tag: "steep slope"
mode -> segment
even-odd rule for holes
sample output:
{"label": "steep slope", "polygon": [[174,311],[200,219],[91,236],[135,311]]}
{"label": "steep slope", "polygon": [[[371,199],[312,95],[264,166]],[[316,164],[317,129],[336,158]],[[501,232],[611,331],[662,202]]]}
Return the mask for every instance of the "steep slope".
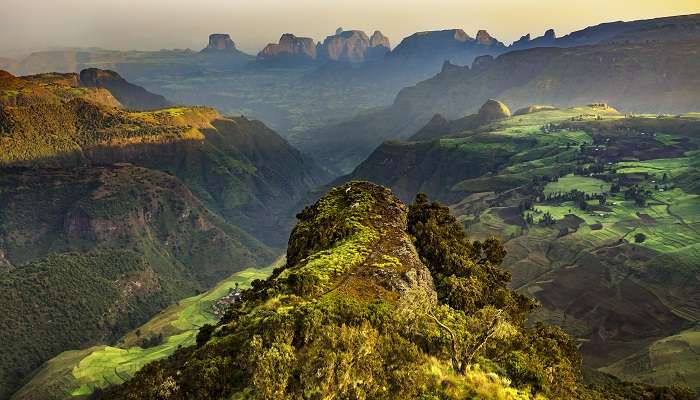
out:
{"label": "steep slope", "polygon": [[7,106],[0,109],[0,147],[6,150],[0,154],[0,165],[76,165],[130,163],[175,174],[209,206],[240,226],[246,226],[249,232],[275,246],[283,243],[289,224],[290,208],[310,189],[324,182],[326,176],[315,165],[262,123],[241,117],[231,119],[222,117],[214,109],[199,107],[184,107],[137,113],[102,105],[78,98],[51,104],[34,104],[30,106]]}
{"label": "steep slope", "polygon": [[254,282],[217,325],[200,328],[196,346],[181,349],[167,359],[150,364],[123,385],[107,390],[101,398],[155,399],[164,396],[174,399],[221,398],[285,399],[290,398],[420,398],[543,399],[547,398],[642,399],[646,396],[669,396],[679,399],[692,399],[689,390],[623,384],[614,381],[604,388],[584,387],[579,372],[579,359],[572,341],[559,330],[542,324],[526,329],[523,318],[533,304],[504,287],[510,276],[497,267],[504,254],[497,240],[470,242],[447,209],[420,196],[409,209],[384,188],[367,182],[355,182],[335,188],[299,215],[299,221],[290,238],[286,265],[274,270],[270,279]]}
{"label": "steep slope", "polygon": [[215,287],[204,293],[181,300],[162,311],[147,322],[123,336],[116,344],[98,345],[86,349],[66,351],[48,361],[32,374],[31,380],[12,396],[11,400],[62,400],[76,396],[88,396],[93,392],[129,378],[149,362],[167,357],[181,347],[194,345],[199,328],[205,324],[214,324],[222,317],[218,310],[231,299],[231,294],[249,287],[251,282],[256,279],[265,279],[277,263],[263,269],[249,268],[238,272],[218,283]]}
{"label": "steep slope", "polygon": [[233,271],[268,261],[272,253],[263,245],[209,210],[176,178],[166,174],[132,166],[113,166],[69,169],[3,167],[0,173],[0,250],[7,265],[3,269],[0,326],[0,339],[3,343],[0,370],[0,396],[5,397],[20,385],[31,371],[49,358],[66,349],[114,340],[175,300],[210,286]]}
{"label": "steep slope", "polygon": [[[513,274],[512,288],[537,299],[545,306],[533,319],[558,324],[578,339],[586,364],[628,379],[635,377],[646,382],[662,384],[682,382],[696,388],[698,376],[686,367],[699,359],[691,353],[685,356],[668,349],[673,337],[697,323],[700,307],[698,272],[700,222],[695,215],[700,208],[700,192],[697,184],[700,142],[696,134],[700,121],[695,114],[675,117],[650,115],[625,117],[601,103],[575,109],[541,110],[459,132],[436,133],[427,141],[384,143],[345,180],[367,179],[389,186],[403,199],[409,199],[422,190],[449,204],[467,230],[478,239],[495,235],[503,239],[508,252],[503,266]],[[684,378],[674,378],[666,372],[676,369]]]}
{"label": "steep slope", "polygon": [[332,169],[348,172],[384,140],[407,138],[414,134],[438,112],[449,119],[456,119],[475,112],[488,98],[496,98],[505,102],[514,109],[537,103],[563,107],[603,101],[624,112],[680,113],[693,111],[699,101],[700,79],[695,72],[700,68],[699,41],[682,41],[671,43],[614,44],[568,48],[542,48],[506,53],[479,67],[456,67],[446,64],[441,73],[430,79],[401,91],[391,106],[360,115],[352,119],[307,133],[298,145],[303,151],[315,154],[322,163]]}
{"label": "steep slope", "polygon": [[113,71],[103,70],[93,68],[89,68],[81,71],[79,75],[81,87],[102,88],[106,89],[116,97],[122,105],[131,110],[150,110],[168,107],[172,104],[166,100],[163,96],[152,93],[141,87],[130,83],[123,79],[120,75]]}
{"label": "steep slope", "polygon": [[103,88],[87,88],[82,86],[77,74],[66,74],[48,73],[23,77],[17,77],[5,71],[0,71],[0,106],[27,106],[41,104],[57,104],[76,99],[80,99],[97,103],[110,107],[122,107],[121,103],[113,96],[111,92]]}

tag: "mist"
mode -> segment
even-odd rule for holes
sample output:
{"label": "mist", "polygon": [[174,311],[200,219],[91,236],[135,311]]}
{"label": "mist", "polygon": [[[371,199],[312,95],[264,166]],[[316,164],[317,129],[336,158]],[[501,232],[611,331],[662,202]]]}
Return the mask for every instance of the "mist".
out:
{"label": "mist", "polygon": [[559,35],[604,21],[627,20],[700,12],[700,3],[695,0],[658,2],[654,0],[627,2],[611,2],[603,0],[592,0],[585,2],[566,2],[551,0],[536,2],[513,0],[493,2],[486,7],[479,1],[438,0],[427,2],[423,0],[343,1],[313,0],[203,0],[195,2],[180,0],[125,1],[90,0],[42,0],[30,2],[23,0],[3,0],[0,22],[0,54],[17,56],[36,50],[65,47],[97,47],[126,50],[154,50],[164,48],[185,48],[200,49],[206,45],[207,36],[214,32],[230,33],[240,49],[255,54],[267,43],[276,41],[282,33],[288,32],[321,40],[341,26],[346,29],[381,30],[396,44],[404,37],[416,31],[452,28],[462,28],[472,36],[480,29],[486,29],[494,36],[507,44],[527,33],[540,36],[543,27],[553,27]]}

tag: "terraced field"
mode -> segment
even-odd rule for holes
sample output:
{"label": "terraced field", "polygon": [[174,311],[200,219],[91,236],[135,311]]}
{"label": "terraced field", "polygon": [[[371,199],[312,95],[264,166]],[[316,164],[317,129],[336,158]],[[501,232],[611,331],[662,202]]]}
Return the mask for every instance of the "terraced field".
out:
{"label": "terraced field", "polygon": [[[249,268],[234,274],[203,294],[185,299],[166,309],[137,329],[127,334],[114,346],[101,345],[91,347],[87,349],[67,351],[45,363],[35,374],[31,381],[13,396],[13,399],[64,399],[71,396],[88,396],[96,389],[123,382],[132,376],[147,363],[169,356],[178,348],[193,345],[199,328],[203,325],[215,323],[219,318],[212,313],[212,306],[233,288],[247,288],[254,279],[263,279],[271,273],[273,268],[284,260],[280,259],[272,265],[262,269]],[[146,348],[137,345],[142,338],[156,337],[160,335],[164,338],[161,344]]]}

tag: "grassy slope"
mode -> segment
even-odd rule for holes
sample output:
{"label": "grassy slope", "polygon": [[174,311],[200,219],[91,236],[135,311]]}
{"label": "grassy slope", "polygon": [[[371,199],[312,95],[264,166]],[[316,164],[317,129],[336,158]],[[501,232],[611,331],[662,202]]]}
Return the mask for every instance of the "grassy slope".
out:
{"label": "grassy slope", "polygon": [[[90,394],[96,387],[103,387],[122,382],[130,377],[148,362],[169,356],[178,348],[194,344],[198,328],[205,324],[213,324],[219,319],[211,313],[211,306],[237,284],[242,288],[248,287],[253,279],[265,279],[278,262],[268,267],[260,269],[249,268],[233,274],[205,293],[184,299],[162,311],[144,324],[123,336],[116,346],[100,345],[81,350],[72,350],[64,352],[50,360],[35,372],[31,380],[13,396],[13,399],[63,399],[67,397]],[[139,337],[153,336],[163,334],[165,343],[145,349],[135,345]]]}

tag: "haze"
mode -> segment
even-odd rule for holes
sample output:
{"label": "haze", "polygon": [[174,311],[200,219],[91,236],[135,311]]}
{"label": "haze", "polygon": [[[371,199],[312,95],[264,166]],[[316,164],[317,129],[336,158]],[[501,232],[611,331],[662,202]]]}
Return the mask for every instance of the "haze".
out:
{"label": "haze", "polygon": [[134,0],[109,1],[105,0],[42,0],[29,2],[25,0],[2,0],[2,14],[0,18],[0,53],[18,56],[31,50],[65,47],[83,47],[94,46],[117,49],[203,48],[209,33],[218,32],[230,33],[240,49],[254,54],[269,42],[275,42],[283,32],[291,32],[321,40],[340,26],[347,29],[382,30],[396,44],[405,36],[417,31],[460,27],[473,36],[478,29],[485,29],[500,40],[509,43],[527,33],[540,36],[544,27],[553,27],[559,35],[604,21],[629,20],[700,12],[700,3],[696,0],[660,2],[656,0],[623,1],[591,0],[584,2],[506,0],[494,2],[455,0],[365,0],[343,1],[315,0],[204,0],[196,1],[174,0],[153,0],[146,2]]}

